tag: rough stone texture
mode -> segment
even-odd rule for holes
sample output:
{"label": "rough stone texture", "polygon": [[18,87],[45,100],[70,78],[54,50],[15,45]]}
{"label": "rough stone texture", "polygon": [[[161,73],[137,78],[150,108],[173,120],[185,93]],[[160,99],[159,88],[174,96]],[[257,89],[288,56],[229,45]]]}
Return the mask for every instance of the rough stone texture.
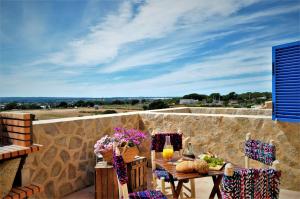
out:
{"label": "rough stone texture", "polygon": [[50,182],[47,182],[45,186],[45,191],[44,189],[46,197],[49,199],[55,198],[55,197],[54,193],[55,195],[54,189],[55,189],[53,181],[48,181]]}
{"label": "rough stone texture", "polygon": [[76,167],[74,165],[70,164],[69,163],[68,174],[68,178],[70,179],[74,179],[76,176]]}
{"label": "rough stone texture", "polygon": [[43,159],[42,157],[42,162],[47,166],[52,163],[57,153],[57,148],[54,146],[50,147],[44,154]]}
{"label": "rough stone texture", "polygon": [[166,109],[156,110],[151,111],[151,112],[170,113],[184,113],[203,114],[222,114],[241,115],[263,115],[268,116],[272,115],[272,110],[270,109],[263,109],[243,108],[220,108],[194,107],[185,108],[187,107],[181,107],[179,108],[170,108]]}
{"label": "rough stone texture", "polygon": [[69,145],[69,149],[75,149],[80,148],[80,147],[82,144],[82,139],[78,137],[71,137]]}
{"label": "rough stone texture", "polygon": [[55,163],[52,168],[51,175],[53,177],[55,177],[59,175],[61,171],[62,167],[62,164],[59,162],[55,162]]}
{"label": "rough stone texture", "polygon": [[66,150],[62,150],[60,153],[60,156],[63,162],[65,163],[70,159],[70,155],[69,154]]}
{"label": "rough stone texture", "polygon": [[48,174],[46,170],[42,168],[42,170],[41,168],[33,179],[33,182],[39,184],[41,184],[45,182],[48,177]]}
{"label": "rough stone texture", "polygon": [[73,192],[73,188],[72,184],[68,183],[64,183],[66,184],[62,184],[59,188],[59,191],[60,195],[64,196],[65,195],[69,194],[69,193]]}
{"label": "rough stone texture", "polygon": [[[193,145],[196,153],[208,150],[221,156],[228,160],[243,166],[243,145],[246,133],[251,132],[254,138],[267,141],[273,138],[277,147],[277,156],[281,164],[280,168],[283,170],[282,181],[282,188],[299,191],[300,177],[299,150],[300,151],[300,123],[289,123],[273,122],[270,116],[264,115],[246,114],[247,110],[237,110],[231,114],[225,114],[191,113],[190,108],[185,108],[186,113],[182,113],[177,109],[168,113],[164,112],[152,111],[106,115],[90,116],[75,118],[69,118],[50,120],[45,120],[34,122],[33,129],[35,143],[41,143],[43,140],[43,149],[32,157],[28,157],[24,166],[24,170],[23,177],[26,177],[26,182],[33,183],[37,180],[44,189],[49,189],[38,196],[41,198],[48,198],[47,195],[51,195],[55,198],[60,198],[66,194],[76,191],[82,188],[83,184],[86,186],[93,184],[93,175],[95,162],[95,158],[93,154],[93,146],[95,142],[105,134],[113,134],[113,127],[139,128],[148,134],[153,130],[159,129],[166,132],[171,131],[176,131],[179,127],[186,136],[191,136]],[[140,146],[141,154],[150,157],[149,144],[150,146],[150,139],[148,139]],[[56,162],[61,162],[61,169],[57,176],[52,176],[51,174]],[[217,111],[211,110],[210,113],[216,113]],[[53,181],[53,186],[49,183]],[[236,113],[241,115],[234,115]]]}

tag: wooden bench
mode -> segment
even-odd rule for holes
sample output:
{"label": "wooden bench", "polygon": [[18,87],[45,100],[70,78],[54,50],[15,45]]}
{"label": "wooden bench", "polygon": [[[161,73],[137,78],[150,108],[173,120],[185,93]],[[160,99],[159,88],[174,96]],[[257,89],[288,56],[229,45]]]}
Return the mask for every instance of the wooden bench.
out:
{"label": "wooden bench", "polygon": [[[1,112],[0,115],[0,166],[7,164],[6,169],[13,169],[11,179],[15,178],[12,183],[12,187],[9,193],[1,193],[5,196],[0,196],[6,199],[19,199],[26,198],[41,191],[40,187],[36,185],[22,185],[22,178],[21,171],[28,155],[28,154],[39,151],[42,146],[37,144],[33,144],[32,123],[34,119],[34,115],[26,113],[21,113]],[[13,161],[15,165],[14,168],[9,168],[10,165]],[[17,170],[13,170],[16,168]]]}

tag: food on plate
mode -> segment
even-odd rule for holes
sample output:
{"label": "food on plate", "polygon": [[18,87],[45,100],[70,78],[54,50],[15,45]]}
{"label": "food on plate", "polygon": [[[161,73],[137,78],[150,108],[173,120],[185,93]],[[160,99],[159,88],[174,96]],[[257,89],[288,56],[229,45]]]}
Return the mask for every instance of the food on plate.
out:
{"label": "food on plate", "polygon": [[208,163],[210,171],[211,170],[220,170],[223,166],[225,163],[223,159],[221,158],[219,158],[214,155],[210,153],[208,154],[202,154],[198,156],[199,159],[204,160]]}
{"label": "food on plate", "polygon": [[208,173],[209,169],[209,167],[208,163],[204,160],[198,159],[199,160],[195,160],[194,163],[194,168],[197,172],[201,174],[205,174]]}
{"label": "food on plate", "polygon": [[183,161],[179,163],[176,166],[176,171],[186,173],[193,172],[194,170],[194,162],[192,161]]}

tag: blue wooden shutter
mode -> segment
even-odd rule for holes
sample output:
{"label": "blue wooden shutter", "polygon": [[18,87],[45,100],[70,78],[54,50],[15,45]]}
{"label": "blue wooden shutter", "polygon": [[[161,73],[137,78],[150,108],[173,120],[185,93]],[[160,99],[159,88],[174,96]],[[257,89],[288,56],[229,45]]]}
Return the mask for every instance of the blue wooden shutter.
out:
{"label": "blue wooden shutter", "polygon": [[290,122],[300,122],[300,41],[290,43],[273,47],[272,52],[273,68],[272,77],[272,94],[273,108],[272,119],[281,121]]}

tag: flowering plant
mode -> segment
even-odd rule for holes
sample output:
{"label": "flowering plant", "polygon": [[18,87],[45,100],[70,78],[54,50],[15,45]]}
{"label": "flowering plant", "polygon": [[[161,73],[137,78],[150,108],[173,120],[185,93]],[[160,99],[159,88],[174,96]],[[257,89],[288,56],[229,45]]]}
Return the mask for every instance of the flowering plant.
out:
{"label": "flowering plant", "polygon": [[96,154],[104,152],[106,152],[112,149],[113,147],[114,138],[112,137],[108,137],[110,136],[106,135],[103,137],[99,140],[98,140],[94,146],[94,153]]}
{"label": "flowering plant", "polygon": [[121,146],[125,146],[127,143],[129,147],[135,146],[141,144],[142,141],[146,138],[145,134],[141,131],[134,129],[117,128],[113,129],[115,130],[114,137],[119,143],[118,145]]}

